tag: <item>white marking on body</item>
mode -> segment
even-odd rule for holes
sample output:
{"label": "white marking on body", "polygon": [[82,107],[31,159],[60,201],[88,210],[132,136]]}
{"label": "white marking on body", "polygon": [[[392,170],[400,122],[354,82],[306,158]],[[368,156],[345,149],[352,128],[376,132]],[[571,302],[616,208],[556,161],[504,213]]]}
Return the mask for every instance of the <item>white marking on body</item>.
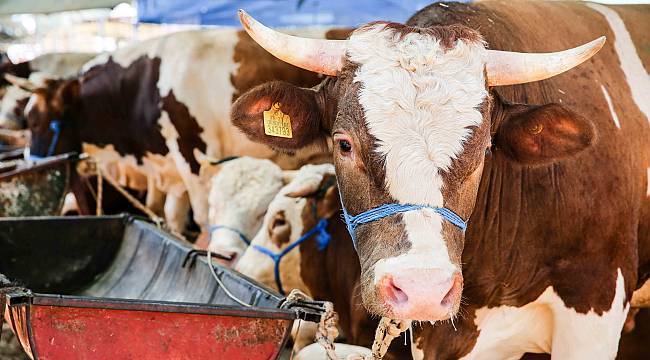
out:
{"label": "white marking on body", "polygon": [[603,15],[609,24],[615,36],[614,47],[618,56],[621,68],[624,73],[631,91],[632,97],[636,104],[650,123],[650,101],[648,101],[648,94],[650,94],[650,76],[646,71],[639,57],[631,37],[623,21],[617,13],[612,9],[606,6],[592,3],[587,3],[588,6]]}
{"label": "white marking on body", "polygon": [[586,315],[567,307],[552,287],[548,287],[536,300],[521,307],[507,306],[505,305],[493,308],[481,308],[476,311],[474,322],[480,332],[474,348],[462,359],[519,359],[525,352],[540,353],[551,353],[554,358],[567,359],[576,359],[615,358],[617,352],[620,335],[629,307],[625,300],[624,278],[618,268],[615,295],[610,308],[599,315],[591,309]]}
{"label": "white marking on body", "polygon": [[618,129],[622,128],[621,127],[617,113],[616,113],[611,99],[604,85],[601,84],[601,88],[606,100],[612,116],[612,119]]}
{"label": "white marking on body", "polygon": [[25,115],[32,111],[33,107],[37,105],[37,96],[30,96],[25,106],[24,113]]}
{"label": "white marking on body", "polygon": [[[334,167],[330,163],[322,165],[305,165],[297,172],[291,182],[282,188],[272,201],[269,206],[260,230],[255,236],[237,264],[235,269],[243,274],[252,278],[271,288],[277,289],[274,273],[274,264],[270,257],[253,248],[253,245],[259,245],[273,252],[278,253],[295,241],[308,229],[304,229],[304,225],[302,221],[302,213],[308,201],[303,197],[292,197],[287,194],[303,191],[300,189],[317,188],[325,175],[334,175]],[[300,273],[300,249],[294,249],[282,258],[280,267],[281,279],[284,290],[288,292],[294,288],[310,294],[309,290],[302,280]],[[280,211],[284,212],[285,220],[292,227],[289,241],[280,247],[271,240],[269,228],[276,215]]]}
{"label": "white marking on body", "polygon": [[[381,24],[351,35],[348,47],[348,55],[351,61],[360,64],[354,80],[362,85],[359,94],[359,101],[363,108],[369,133],[378,139],[378,151],[386,160],[386,185],[391,196],[401,203],[425,204],[439,207],[443,206],[442,186],[443,182],[440,172],[449,169],[453,160],[463,149],[464,141],[472,135],[469,127],[479,125],[483,120],[479,107],[487,96],[483,71],[486,51],[483,43],[460,41],[451,49],[445,50],[436,38],[416,33],[408,34],[398,40],[392,30],[384,30]],[[397,266],[411,268],[435,268],[452,273],[457,270],[450,260],[442,234],[442,217],[427,210],[403,213],[404,223],[412,246],[408,252],[397,257],[379,260],[375,268],[375,282],[379,281],[384,273]]]}
{"label": "white marking on body", "polygon": [[[210,225],[218,225],[227,226],[243,233],[248,239],[252,239],[260,228],[269,204],[284,185],[282,170],[275,164],[268,160],[244,157],[224,163],[218,174],[212,178],[209,199],[209,217]],[[235,252],[239,255],[248,247],[238,234],[228,229],[220,229],[212,232],[209,248],[214,252],[221,253]]]}
{"label": "white marking on body", "polygon": [[417,341],[414,337],[413,330],[413,324],[412,322],[409,331],[411,347],[411,351],[412,359],[415,360],[423,360],[425,356],[424,351],[424,350],[418,347]]}
{"label": "white marking on body", "polygon": [[186,160],[180,150],[178,143],[179,135],[177,130],[171,121],[167,112],[162,110],[158,123],[161,128],[161,134],[165,140],[165,143],[174,162],[177,170],[189,195],[189,199],[191,207],[194,212],[194,218],[197,223],[204,225],[208,223],[208,204],[206,194],[209,188],[209,179],[203,179],[199,176],[192,173],[190,165]]}

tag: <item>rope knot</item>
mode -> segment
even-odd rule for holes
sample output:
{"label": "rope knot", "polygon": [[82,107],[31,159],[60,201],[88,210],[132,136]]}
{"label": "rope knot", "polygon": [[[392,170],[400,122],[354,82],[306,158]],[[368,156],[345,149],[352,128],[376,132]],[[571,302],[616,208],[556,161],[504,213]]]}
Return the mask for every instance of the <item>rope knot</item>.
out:
{"label": "rope knot", "polygon": [[51,131],[57,132],[61,131],[62,124],[61,123],[59,120],[52,120],[50,123],[49,127]]}
{"label": "rope knot", "polygon": [[323,251],[328,245],[331,240],[331,236],[327,230],[328,223],[328,219],[321,219],[316,227],[318,231],[316,238],[317,243],[319,251]]}

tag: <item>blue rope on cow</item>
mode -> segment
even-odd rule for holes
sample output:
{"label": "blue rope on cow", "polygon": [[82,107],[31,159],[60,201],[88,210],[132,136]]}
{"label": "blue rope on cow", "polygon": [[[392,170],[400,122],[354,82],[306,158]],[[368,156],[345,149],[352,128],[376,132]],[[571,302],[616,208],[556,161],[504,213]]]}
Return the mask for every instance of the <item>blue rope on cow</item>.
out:
{"label": "blue rope on cow", "polygon": [[326,219],[320,219],[316,226],[315,226],[290,245],[280,252],[276,253],[260,245],[254,244],[253,248],[262,253],[269,256],[274,261],[274,271],[275,281],[280,294],[286,295],[282,285],[280,273],[280,263],[282,258],[302,243],[310,238],[314,235],[317,234],[316,238],[319,252],[320,251],[324,250],[328,245],[331,239],[331,235],[327,232],[328,220]]}
{"label": "blue rope on cow", "polygon": [[342,205],[344,219],[349,233],[352,239],[355,250],[357,249],[357,243],[355,235],[356,228],[360,225],[372,222],[401,213],[423,209],[429,209],[437,213],[443,218],[462,230],[465,231],[467,226],[466,222],[458,215],[449,209],[442,207],[434,207],[426,205],[404,204],[393,203],[391,204],[384,204],[361,213],[357,215],[350,215]]}
{"label": "blue rope on cow", "polygon": [[49,127],[53,132],[54,133],[52,139],[52,140],[49,146],[48,151],[46,156],[48,157],[54,155],[54,152],[58,142],[62,127],[62,123],[58,120],[52,120]]}
{"label": "blue rope on cow", "polygon": [[208,230],[210,235],[215,231],[221,229],[225,229],[230,231],[236,233],[243,242],[248,246],[249,246],[251,242],[242,232],[237,229],[224,225],[213,225],[208,228]]}
{"label": "blue rope on cow", "polygon": [[60,135],[62,128],[62,123],[58,120],[51,120],[49,127],[53,132],[53,136],[49,146],[48,145],[48,150],[45,156],[41,156],[30,154],[29,157],[30,160],[40,160],[53,155],[59,140]]}

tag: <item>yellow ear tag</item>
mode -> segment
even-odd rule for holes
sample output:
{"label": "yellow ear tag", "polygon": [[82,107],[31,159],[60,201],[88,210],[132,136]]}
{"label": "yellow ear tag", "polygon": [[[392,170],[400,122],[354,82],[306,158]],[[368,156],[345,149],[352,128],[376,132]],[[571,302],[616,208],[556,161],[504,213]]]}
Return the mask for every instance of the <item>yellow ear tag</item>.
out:
{"label": "yellow ear tag", "polygon": [[264,126],[265,134],[272,136],[288,138],[292,138],[292,132],[291,123],[289,115],[283,113],[280,109],[281,104],[277,102],[270,107],[272,108],[268,110],[263,112]]}

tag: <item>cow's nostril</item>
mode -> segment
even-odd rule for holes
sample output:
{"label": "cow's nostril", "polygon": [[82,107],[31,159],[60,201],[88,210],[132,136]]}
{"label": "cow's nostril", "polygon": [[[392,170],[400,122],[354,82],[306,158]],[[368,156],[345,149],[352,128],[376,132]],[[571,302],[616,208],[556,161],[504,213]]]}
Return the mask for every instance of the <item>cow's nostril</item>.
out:
{"label": "cow's nostril", "polygon": [[390,302],[394,304],[403,304],[408,302],[408,298],[407,294],[394,284],[392,277],[385,277],[382,281],[382,291],[385,298]]}
{"label": "cow's nostril", "polygon": [[455,301],[461,290],[462,280],[461,275],[455,275],[452,285],[446,294],[441,301],[441,305],[445,307],[452,307]]}

